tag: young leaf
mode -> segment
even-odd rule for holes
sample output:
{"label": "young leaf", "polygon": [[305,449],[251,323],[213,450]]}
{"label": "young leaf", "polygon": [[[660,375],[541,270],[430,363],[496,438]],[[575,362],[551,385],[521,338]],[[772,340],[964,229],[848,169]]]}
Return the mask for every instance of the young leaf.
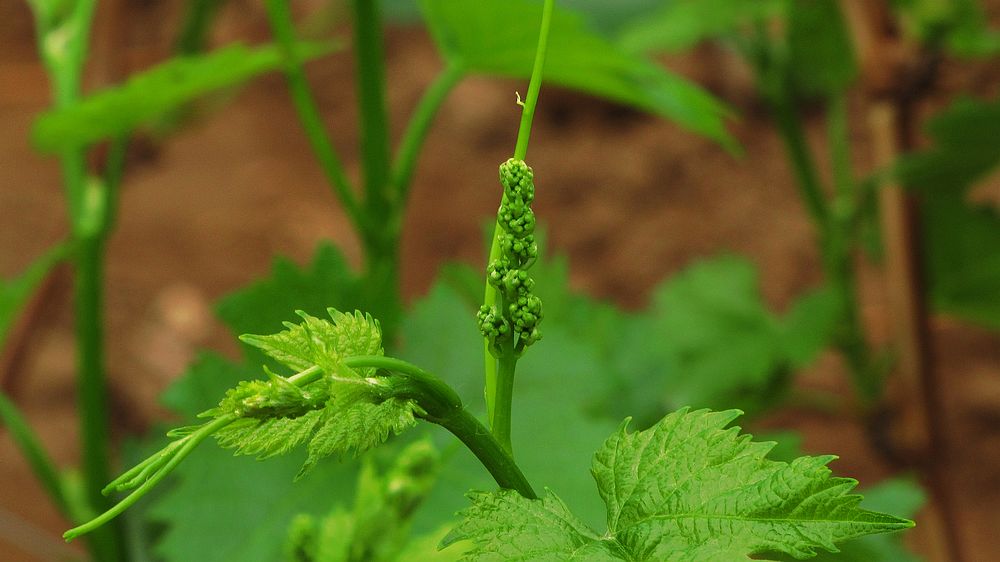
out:
{"label": "young leaf", "polygon": [[765,459],[771,444],[753,442],[736,428],[726,428],[739,413],[682,410],[667,416],[647,431],[628,433],[626,421],[595,455],[592,472],[607,508],[607,533],[598,534],[580,524],[553,494],[541,500],[526,500],[507,491],[472,494],[473,506],[465,511],[465,519],[443,542],[471,539],[477,544],[465,559],[478,561],[515,559],[548,560],[669,560],[673,562],[732,561],[767,552],[781,552],[801,559],[815,555],[818,550],[837,551],[835,543],[862,536],[913,527],[911,521],[858,508],[861,497],[850,493],[857,481],[832,477],[826,465],[834,457],[800,457],[789,464]]}
{"label": "young leaf", "polygon": [[339,371],[338,366],[342,358],[363,355],[383,355],[379,323],[370,316],[358,312],[346,314],[333,309],[328,310],[333,322],[319,319],[301,311],[297,312],[304,320],[299,324],[285,323],[287,330],[271,335],[244,335],[240,337],[241,341],[262,350],[269,356],[297,372],[305,370],[315,365],[319,366],[330,376]]}
{"label": "young leaf", "polygon": [[[693,84],[640,57],[627,53],[588,28],[579,15],[557,7],[553,17],[545,66],[545,80],[657,113],[695,132],[733,148],[736,143],[725,130],[724,119],[731,114],[720,102]],[[467,71],[526,79],[531,73],[541,5],[525,0],[478,0],[474,2],[456,2],[452,0],[423,0],[421,4],[424,17],[438,47],[446,59]]]}
{"label": "young leaf", "polygon": [[206,412],[207,416],[237,415],[240,419],[215,433],[220,446],[236,449],[236,454],[250,454],[265,458],[286,453],[299,444],[307,444],[308,458],[296,478],[304,476],[323,458],[336,454],[363,452],[386,441],[391,434],[396,434],[416,424],[414,413],[421,411],[414,401],[388,396],[378,381],[373,381],[374,369],[355,371],[343,365],[343,360],[351,357],[383,354],[379,324],[370,316],[359,313],[345,314],[330,308],[331,322],[300,312],[301,324],[286,323],[287,330],[268,336],[246,335],[240,338],[294,370],[302,372],[318,368],[324,373],[321,378],[300,388],[286,379],[272,374],[270,380],[243,382],[228,392],[218,407]]}
{"label": "young leaf", "polygon": [[[252,49],[240,44],[234,44],[207,54],[176,58],[143,72],[135,74],[124,84],[98,92],[71,106],[46,112],[36,120],[32,134],[36,148],[46,152],[57,152],[91,144],[104,139],[120,136],[198,97],[213,91],[238,85],[257,75],[282,68],[285,57],[276,46],[270,45]],[[301,44],[296,56],[302,59],[316,58],[329,52],[332,46],[324,44]]]}
{"label": "young leaf", "polygon": [[464,520],[442,540],[442,547],[461,540],[475,540],[477,546],[465,556],[464,560],[503,562],[513,560],[548,562],[560,562],[568,560],[607,560],[616,558],[611,551],[612,543],[605,541],[574,516],[560,499],[550,492],[542,499],[529,501],[510,489],[492,493],[474,492],[468,494],[474,505],[463,512]]}
{"label": "young leaf", "polygon": [[[282,546],[286,539],[289,521],[299,513],[319,517],[329,512],[332,503],[350,498],[356,479],[357,463],[321,462],[309,476],[293,483],[292,475],[301,468],[303,458],[293,453],[258,462],[251,458],[234,458],[231,451],[215,447],[200,447],[174,471],[170,493],[155,496],[150,503],[148,518],[166,529],[154,547],[157,557],[168,562],[232,562],[273,562],[281,559]],[[235,365],[216,355],[201,356],[164,396],[164,402],[173,412],[189,417],[203,411],[228,388],[235,386],[250,372],[249,365]],[[224,506],[226,516],[220,516],[220,506]]]}

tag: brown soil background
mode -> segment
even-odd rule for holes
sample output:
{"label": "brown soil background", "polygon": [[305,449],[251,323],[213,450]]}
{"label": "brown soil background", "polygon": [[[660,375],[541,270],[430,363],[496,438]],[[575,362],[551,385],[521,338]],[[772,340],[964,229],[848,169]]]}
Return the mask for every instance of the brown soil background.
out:
{"label": "brown soil background", "polygon": [[[280,78],[272,75],[254,83],[165,142],[133,152],[125,183],[119,225],[110,242],[107,280],[108,366],[118,435],[139,433],[161,414],[155,398],[181,372],[197,348],[236,349],[210,311],[213,300],[266,273],[278,253],[304,263],[320,240],[331,239],[357,263],[359,247],[306,144]],[[730,129],[747,150],[740,160],[662,120],[554,88],[544,91],[530,156],[539,178],[537,212],[549,229],[550,251],[569,255],[575,288],[629,307],[641,307],[653,285],[697,258],[729,250],[749,257],[760,266],[764,296],[777,311],[822,279],[812,226],[800,204],[778,135],[755,101],[746,71],[722,52],[708,47],[668,64],[718,93],[743,115]],[[483,263],[480,224],[496,209],[495,169],[513,147],[518,113],[511,93],[522,84],[480,78],[467,80],[449,98],[435,122],[418,168],[404,234],[402,285],[409,301],[425,293],[440,264],[454,260]],[[952,443],[950,483],[968,560],[995,560],[1000,547],[1000,336],[948,318],[933,318],[933,342]],[[67,231],[56,161],[33,153],[28,140],[32,118],[48,104],[48,84],[34,52],[32,27],[26,4],[0,0],[0,277],[15,274]],[[77,458],[70,274],[63,270],[54,276],[30,313],[33,320],[16,372],[0,373],[60,466],[72,466]],[[0,559],[12,561],[56,560],[65,549],[57,537],[67,525],[51,507],[5,432],[0,437]],[[808,451],[839,454],[836,469],[870,484],[894,472],[870,448],[859,423],[806,410],[788,410],[766,419],[761,425],[801,430]],[[420,30],[393,29],[387,38],[389,102],[396,137],[413,107],[441,65],[426,35]],[[165,3],[133,12],[116,50],[97,47],[96,75],[140,68],[165,56],[177,7]],[[352,176],[357,174],[352,58],[345,52],[309,68],[328,125]],[[958,92],[996,96],[1000,85],[1000,66],[995,62],[947,66],[940,90],[922,111],[928,115]],[[214,40],[267,37],[259,6],[240,3],[226,8]],[[864,263],[862,278],[864,317],[875,341],[887,340],[883,285],[877,267]],[[838,358],[829,354],[803,377],[803,384],[847,395],[847,380]],[[869,140],[862,116],[863,99],[852,99],[854,160],[860,170],[868,169]],[[820,155],[825,154],[822,115],[810,116],[810,139]],[[918,550],[930,554],[933,541],[922,524],[908,537]]]}

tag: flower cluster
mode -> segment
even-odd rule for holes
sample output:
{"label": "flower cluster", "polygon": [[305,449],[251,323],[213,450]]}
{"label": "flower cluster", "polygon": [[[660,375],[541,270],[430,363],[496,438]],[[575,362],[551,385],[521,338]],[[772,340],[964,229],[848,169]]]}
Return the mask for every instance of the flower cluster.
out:
{"label": "flower cluster", "polygon": [[500,231],[498,240],[500,251],[499,257],[490,263],[488,269],[488,282],[497,289],[500,296],[499,306],[483,305],[476,316],[480,330],[489,341],[491,349],[495,354],[499,353],[506,339],[513,338],[514,351],[518,355],[541,337],[538,326],[542,318],[542,307],[540,299],[532,293],[534,283],[527,271],[538,258],[538,249],[534,234],[536,220],[531,205],[535,194],[532,169],[522,161],[511,158],[500,166],[500,179],[504,191],[497,218]]}

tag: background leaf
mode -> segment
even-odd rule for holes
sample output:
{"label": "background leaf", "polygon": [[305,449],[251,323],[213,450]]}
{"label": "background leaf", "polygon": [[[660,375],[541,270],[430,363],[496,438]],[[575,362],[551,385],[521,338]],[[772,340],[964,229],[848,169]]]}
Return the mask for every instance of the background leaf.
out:
{"label": "background leaf", "polygon": [[[545,67],[545,80],[653,112],[734,149],[735,143],[726,131],[724,120],[731,112],[714,98],[693,84],[640,57],[625,52],[603,37],[589,29],[581,16],[557,6],[553,18]],[[422,0],[421,5],[425,20],[443,56],[451,62],[471,72],[527,79],[531,72],[540,20],[541,5],[527,0],[478,0],[474,2],[457,2],[453,0]]]}
{"label": "background leaf", "polygon": [[1000,330],[1000,247],[994,242],[1000,239],[1000,212],[995,205],[973,203],[969,199],[971,188],[1000,165],[1000,145],[996,141],[996,132],[1000,126],[1000,102],[982,102],[967,100],[957,103],[930,121],[926,130],[936,146],[922,153],[903,158],[898,170],[902,182],[918,192],[921,204],[926,257],[925,262],[931,300],[942,310]]}
{"label": "background leaf", "polygon": [[806,96],[832,94],[848,88],[857,76],[858,72],[851,35],[837,0],[790,0],[788,13],[787,50],[790,76],[798,90]]}
{"label": "background leaf", "polygon": [[[70,106],[45,112],[35,122],[32,134],[36,148],[46,152],[57,152],[91,144],[101,140],[125,135],[140,125],[147,123],[192,100],[213,91],[238,85],[259,74],[282,68],[285,58],[277,45],[249,48],[240,44],[233,44],[206,54],[174,58],[151,69],[134,74],[124,84],[97,92]],[[332,46],[324,44],[302,44],[296,56],[302,59],[314,58],[330,52]]]}
{"label": "background leaf", "polygon": [[757,21],[784,14],[786,0],[675,0],[659,3],[661,8],[652,14],[635,18],[619,32],[619,41],[628,51],[643,52],[680,52],[691,48],[703,41],[729,35]]}

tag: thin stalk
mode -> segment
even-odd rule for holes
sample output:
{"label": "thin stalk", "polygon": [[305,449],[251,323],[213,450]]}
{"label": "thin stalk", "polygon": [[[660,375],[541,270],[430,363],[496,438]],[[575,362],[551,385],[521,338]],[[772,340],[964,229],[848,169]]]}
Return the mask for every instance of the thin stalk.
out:
{"label": "thin stalk", "polygon": [[515,159],[524,160],[526,156],[533,118],[542,82],[543,69],[546,56],[548,39],[554,5],[554,0],[546,0],[543,9],[541,26],[534,64],[527,94],[523,104],[522,115],[514,155]]}
{"label": "thin stalk", "polygon": [[[513,380],[516,364],[516,360],[511,349],[508,365],[498,370],[498,359],[491,355],[489,341],[484,341],[485,398],[491,430],[508,452],[512,450],[510,439],[510,428]],[[527,94],[522,104],[522,116],[513,158],[523,160],[526,156],[533,118],[540,91],[554,4],[554,0],[545,0],[543,8],[539,37],[534,64]],[[496,223],[492,238],[488,264],[499,258],[500,252],[500,225]],[[484,304],[491,307],[496,306],[498,301],[497,289],[487,282],[485,287]]]}
{"label": "thin stalk", "polygon": [[58,469],[43,447],[38,437],[16,407],[4,394],[0,394],[0,420],[8,429],[12,438],[50,498],[64,516],[70,517],[70,512],[64,489],[60,479]]}
{"label": "thin stalk", "polygon": [[[93,509],[99,510],[108,503],[99,492],[109,473],[108,446],[109,437],[103,353],[102,296],[104,235],[93,213],[107,210],[103,204],[94,205],[88,197],[86,158],[83,148],[65,151],[59,155],[76,251],[75,316],[77,342],[77,382],[85,494]],[[61,109],[75,104],[80,99],[84,65],[87,55],[90,32],[97,0],[78,0],[66,17],[56,15],[50,20],[40,13],[35,14],[38,25],[38,46],[51,81],[55,106]],[[97,534],[87,543],[95,560],[110,562],[122,559],[124,542],[120,527],[114,526]],[[100,193],[101,203],[109,202],[107,193]],[[55,33],[60,34],[60,41],[52,40]]]}
{"label": "thin stalk", "polygon": [[408,125],[396,154],[393,168],[392,185],[400,202],[406,201],[417,161],[433,120],[446,98],[467,72],[459,65],[450,63],[436,78],[429,88],[425,91]]}
{"label": "thin stalk", "polygon": [[362,226],[362,215],[352,186],[345,172],[344,167],[323,124],[320,113],[310,89],[301,61],[295,55],[295,46],[297,42],[293,22],[286,0],[266,0],[265,5],[271,29],[286,58],[285,72],[286,80],[298,117],[313,151],[335,195],[340,202],[356,229],[360,230]]}
{"label": "thin stalk", "polygon": [[538,497],[508,451],[476,418],[465,409],[460,398],[453,389],[436,376],[402,360],[383,356],[359,356],[346,359],[343,364],[353,368],[373,367],[390,371],[404,376],[404,382],[393,387],[393,395],[414,398],[425,411],[424,419],[441,426],[457,437],[477,458],[490,473],[501,488],[517,490],[522,496],[533,499]]}
{"label": "thin stalk", "polygon": [[[348,368],[374,368],[393,372],[395,376],[383,377],[378,381],[350,378],[350,383],[371,384],[384,392],[384,398],[394,397],[415,400],[422,411],[419,417],[448,429],[473,452],[501,487],[515,490],[530,499],[537,496],[512,458],[478,420],[466,411],[458,394],[440,378],[405,361],[380,355],[347,357],[342,364]],[[89,521],[64,533],[64,538],[69,540],[91,532],[98,532],[147,493],[172,471],[200,443],[218,431],[241,418],[238,414],[226,414],[204,424],[187,435],[185,430],[167,435],[180,438],[127,471],[104,487],[103,493],[131,489],[130,493],[115,505]],[[301,388],[326,376],[320,367],[312,366],[288,378],[289,382]]]}
{"label": "thin stalk", "polygon": [[873,365],[865,331],[858,314],[859,306],[857,298],[857,272],[853,260],[855,218],[857,203],[857,185],[854,180],[850,156],[850,145],[846,94],[842,92],[830,96],[828,111],[828,133],[835,190],[833,210],[824,245],[827,275],[842,307],[843,326],[838,339],[837,346],[846,359],[853,381],[865,408],[869,407],[878,399],[880,392],[879,376]]}
{"label": "thin stalk", "polygon": [[538,497],[510,454],[489,431],[489,430],[465,409],[454,411],[451,416],[433,421],[454,435],[471,451],[490,473],[501,488],[512,489],[529,499],[534,499]]}

